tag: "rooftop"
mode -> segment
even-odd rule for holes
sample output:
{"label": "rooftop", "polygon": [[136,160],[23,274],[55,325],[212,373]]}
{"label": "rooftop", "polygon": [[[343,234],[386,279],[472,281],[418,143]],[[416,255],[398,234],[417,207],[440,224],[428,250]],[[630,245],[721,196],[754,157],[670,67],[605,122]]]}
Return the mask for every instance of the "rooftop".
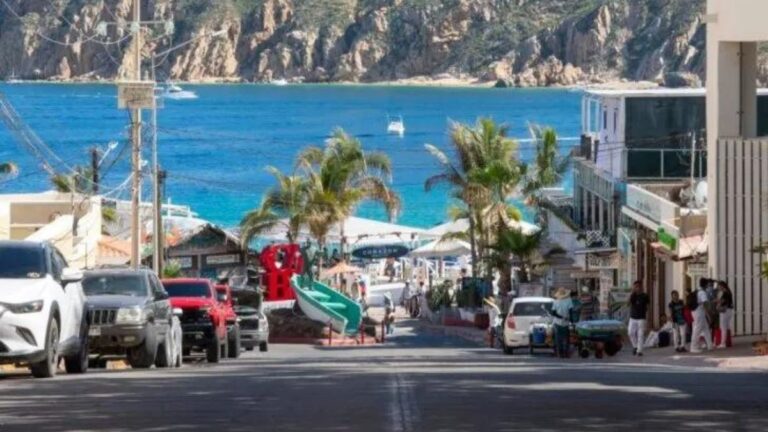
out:
{"label": "rooftop", "polygon": [[[586,96],[591,96],[603,98],[611,97],[616,98],[629,97],[633,98],[654,97],[704,97],[706,94],[706,88],[664,88],[642,89],[588,89],[584,92]],[[758,95],[768,95],[768,89],[758,89]]]}

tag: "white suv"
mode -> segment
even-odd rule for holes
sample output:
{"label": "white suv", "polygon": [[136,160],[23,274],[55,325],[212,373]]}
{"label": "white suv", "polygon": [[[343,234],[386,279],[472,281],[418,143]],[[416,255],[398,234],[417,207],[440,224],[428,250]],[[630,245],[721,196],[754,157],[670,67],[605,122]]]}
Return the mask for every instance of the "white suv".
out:
{"label": "white suv", "polygon": [[88,366],[88,326],[84,294],[80,283],[82,272],[68,268],[65,260],[57,249],[48,244],[22,241],[0,241],[0,364],[27,364],[36,378],[52,377],[56,374],[60,356],[64,358],[67,373],[85,373]]}

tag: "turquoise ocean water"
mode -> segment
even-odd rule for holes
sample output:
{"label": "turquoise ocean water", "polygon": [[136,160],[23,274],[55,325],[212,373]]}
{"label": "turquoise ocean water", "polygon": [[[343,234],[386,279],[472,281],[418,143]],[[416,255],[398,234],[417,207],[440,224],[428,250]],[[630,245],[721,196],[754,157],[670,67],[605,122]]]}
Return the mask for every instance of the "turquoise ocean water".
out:
{"label": "turquoise ocean water", "polygon": [[[513,137],[528,138],[528,122],[556,127],[562,137],[578,137],[580,124],[580,94],[564,90],[542,89],[538,90],[312,85],[278,87],[262,85],[188,85],[199,97],[193,100],[167,100],[158,115],[160,159],[168,174],[167,194],[174,203],[191,205],[200,216],[225,226],[236,225],[245,211],[257,205],[264,191],[272,185],[272,177],[263,169],[268,164],[290,171],[296,152],[308,145],[322,145],[334,127],[342,127],[362,140],[366,149],[384,151],[391,157],[394,167],[393,185],[403,198],[404,208],[397,222],[409,225],[428,227],[446,220],[447,199],[445,191],[424,192],[424,180],[437,171],[439,167],[423,147],[426,142],[448,149],[447,127],[450,121],[473,122],[482,115],[510,125]],[[63,161],[57,167],[89,163],[88,148],[114,140],[120,145],[104,162],[103,190],[113,189],[126,179],[130,152],[127,145],[129,113],[117,109],[115,87],[108,85],[0,84],[1,89],[24,119]],[[0,184],[0,193],[41,191],[49,187],[48,178],[35,159],[12,140],[4,127],[0,127],[0,160],[14,160],[22,170],[15,180]],[[387,114],[404,116],[407,134],[402,138],[386,134]],[[383,219],[383,212],[375,206],[365,205],[359,211],[360,216]],[[531,158],[531,143],[521,143],[522,158]],[[126,189],[113,194],[127,199],[130,191]],[[149,146],[146,146],[144,158],[150,160]],[[149,200],[149,187],[144,192]],[[120,156],[113,165],[113,156]]]}

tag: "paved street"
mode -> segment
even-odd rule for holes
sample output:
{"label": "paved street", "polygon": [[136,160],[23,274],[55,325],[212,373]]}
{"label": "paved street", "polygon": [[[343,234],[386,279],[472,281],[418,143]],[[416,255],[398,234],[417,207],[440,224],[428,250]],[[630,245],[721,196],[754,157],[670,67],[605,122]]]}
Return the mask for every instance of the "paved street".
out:
{"label": "paved street", "polygon": [[188,364],[181,370],[121,371],[96,371],[83,376],[61,376],[53,380],[34,380],[21,375],[0,377],[0,431],[224,431],[486,431],[614,430],[768,431],[768,374],[700,369],[612,361],[556,360],[548,357],[504,356],[497,351],[469,346],[465,342],[417,332],[404,321],[386,346],[362,348],[327,348],[303,346],[273,346],[269,354],[249,353],[238,360],[211,367],[205,364]]}

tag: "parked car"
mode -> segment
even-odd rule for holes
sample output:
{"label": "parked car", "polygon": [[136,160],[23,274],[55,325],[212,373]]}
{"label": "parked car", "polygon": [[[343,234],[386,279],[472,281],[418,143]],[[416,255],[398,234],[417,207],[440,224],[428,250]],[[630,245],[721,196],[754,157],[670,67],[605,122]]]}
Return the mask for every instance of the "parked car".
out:
{"label": "parked car", "polygon": [[544,297],[521,297],[513,300],[508,313],[504,320],[503,329],[502,348],[506,354],[513,354],[516,348],[524,347],[528,347],[530,343],[530,329],[533,324],[540,323],[547,321],[550,311],[554,302],[552,298]]}
{"label": "parked car", "polygon": [[246,350],[251,351],[258,347],[262,353],[268,351],[269,327],[268,319],[263,311],[263,293],[261,290],[249,287],[243,287],[232,290],[233,299],[237,302],[234,310],[240,320],[240,328],[241,344]]}
{"label": "parked car", "polygon": [[266,316],[261,310],[248,306],[244,306],[236,305],[235,310],[240,320],[240,334],[242,346],[248,351],[252,351],[258,346],[261,352],[268,352],[269,325]]}
{"label": "parked car", "polygon": [[153,271],[146,269],[135,270],[127,269],[110,269],[87,272],[82,282],[83,288],[88,299],[88,310],[90,326],[89,335],[89,344],[94,363],[103,367],[108,356],[126,356],[129,364],[134,368],[148,368],[154,365],[158,367],[173,367],[180,363],[181,348],[174,339],[173,331],[174,319],[168,294]]}
{"label": "parked car", "polygon": [[183,333],[183,355],[188,356],[193,351],[205,351],[208,363],[219,363],[222,357],[227,357],[227,327],[224,307],[217,301],[216,292],[211,282],[206,279],[170,279],[161,281],[169,295],[172,307],[181,309],[180,319]]}
{"label": "parked car", "polygon": [[241,328],[238,317],[234,309],[234,301],[230,287],[228,285],[220,284],[215,286],[217,294],[217,300],[222,308],[227,328],[227,357],[232,358],[239,358],[241,350]]}
{"label": "parked car", "polygon": [[60,357],[64,358],[67,373],[85,373],[88,367],[88,324],[85,304],[86,300],[80,282],[83,276],[80,271],[69,268],[61,253],[54,246],[44,243],[17,241],[0,241],[0,364],[28,364],[33,376],[40,378],[52,377],[56,375]]}

